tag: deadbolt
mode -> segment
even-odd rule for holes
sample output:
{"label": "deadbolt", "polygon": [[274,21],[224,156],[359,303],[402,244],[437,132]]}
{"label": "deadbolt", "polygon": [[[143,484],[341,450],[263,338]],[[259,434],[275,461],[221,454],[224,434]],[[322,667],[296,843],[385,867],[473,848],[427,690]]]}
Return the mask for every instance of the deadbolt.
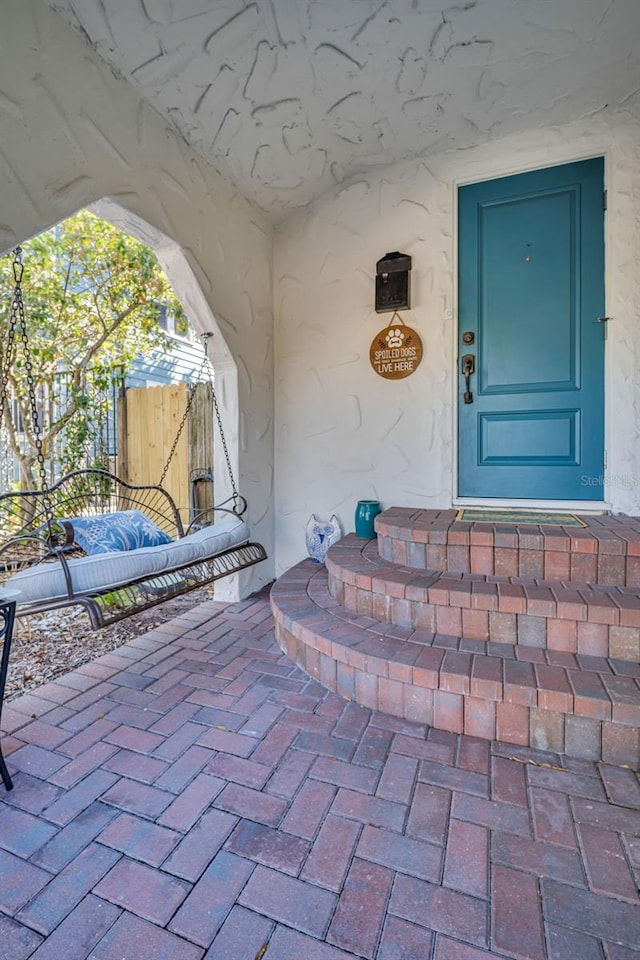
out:
{"label": "deadbolt", "polygon": [[470,345],[474,343],[475,339],[475,335],[473,331],[467,331],[462,334],[462,342],[466,345]]}

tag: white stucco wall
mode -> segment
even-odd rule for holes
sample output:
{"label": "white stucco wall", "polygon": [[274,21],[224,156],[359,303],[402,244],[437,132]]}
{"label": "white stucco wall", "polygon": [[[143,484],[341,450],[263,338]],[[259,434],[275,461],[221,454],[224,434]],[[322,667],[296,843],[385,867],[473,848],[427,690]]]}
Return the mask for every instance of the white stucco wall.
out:
{"label": "white stucco wall", "polygon": [[[608,498],[615,510],[640,513],[640,326],[640,129],[631,116],[600,117],[379,170],[289,217],[277,230],[272,290],[272,232],[267,218],[189,149],[183,140],[39,0],[0,0],[0,250],[5,250],[86,205],[106,197],[170,241],[163,258],[185,292],[194,276],[200,287],[185,295],[200,330],[218,329],[211,355],[217,360],[218,385],[240,485],[249,500],[252,531],[271,551],[274,497],[278,572],[304,555],[304,527],[311,511],[325,518],[335,511],[349,531],[357,499],[374,497],[389,504],[449,506],[454,492],[455,296],[455,188],[458,183],[604,154],[609,198],[607,225],[607,313],[612,316],[607,347],[607,400]],[[373,311],[375,261],[395,248],[413,255],[412,310],[401,315],[422,335],[426,355],[416,374],[402,381],[385,381],[374,374],[367,359],[371,339],[389,318]],[[245,593],[271,578],[273,568],[265,563],[246,574],[240,589]],[[274,472],[272,308],[276,314],[276,423]],[[220,589],[219,596],[235,595],[234,586]]]}
{"label": "white stucco wall", "polygon": [[[609,203],[606,230],[606,275],[608,327],[606,379],[608,475],[607,496],[614,511],[640,513],[640,269],[640,125],[630,117],[620,114],[511,137],[469,150],[453,152],[375,172],[293,216],[277,229],[275,250],[276,378],[276,566],[279,573],[304,555],[304,528],[311,511],[325,517],[336,511],[346,531],[353,530],[353,514],[358,498],[376,498],[383,504],[450,507],[455,493],[456,281],[455,197],[457,184],[604,154]],[[412,255],[412,309],[400,315],[420,332],[426,351],[421,365],[413,375],[401,381],[382,380],[370,367],[368,353],[372,337],[389,322],[389,315],[373,312],[375,262],[392,249]]]}
{"label": "white stucco wall", "polygon": [[[266,218],[191,150],[151,107],[145,104],[129,84],[117,78],[70,27],[37,0],[0,0],[0,251],[8,249],[94,201],[108,197],[146,223],[172,242],[163,251],[169,274],[175,266],[177,286],[184,294],[194,276],[201,288],[186,295],[186,305],[200,331],[217,330],[210,353],[217,366],[217,386],[232,447],[236,477],[250,504],[249,522],[253,533],[273,553],[272,231]],[[270,561],[218,586],[218,597],[231,599],[271,580],[274,571]],[[218,445],[216,456],[216,479],[224,477],[224,462]]]}

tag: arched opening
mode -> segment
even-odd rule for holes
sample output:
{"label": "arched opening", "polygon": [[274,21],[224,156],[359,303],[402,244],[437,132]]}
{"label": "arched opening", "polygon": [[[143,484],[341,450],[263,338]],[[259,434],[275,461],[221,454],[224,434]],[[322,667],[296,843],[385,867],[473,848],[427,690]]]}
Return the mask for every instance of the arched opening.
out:
{"label": "arched opening", "polygon": [[[86,208],[91,213],[139,241],[156,255],[195,332],[210,335],[207,341],[207,353],[215,372],[216,392],[225,434],[231,468],[238,477],[238,393],[236,364],[233,358],[193,271],[179,246],[163,233],[112,200],[104,199]],[[231,495],[232,486],[223,445],[218,434],[214,443],[214,473],[216,480],[216,499],[219,503]],[[216,590],[216,598],[227,601],[239,600],[241,592],[240,578],[236,575],[219,584]],[[220,434],[216,423],[213,433]],[[150,482],[157,482],[157,478],[150,478]],[[193,377],[198,372],[194,368]]]}

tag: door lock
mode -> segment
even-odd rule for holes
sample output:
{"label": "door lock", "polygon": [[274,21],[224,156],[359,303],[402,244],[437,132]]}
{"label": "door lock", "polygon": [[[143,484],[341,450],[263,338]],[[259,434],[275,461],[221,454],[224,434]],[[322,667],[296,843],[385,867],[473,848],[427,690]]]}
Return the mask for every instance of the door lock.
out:
{"label": "door lock", "polygon": [[475,373],[475,356],[471,354],[466,354],[461,359],[461,366],[462,374],[465,379],[465,391],[463,397],[465,405],[473,403],[473,395],[470,389],[470,376]]}

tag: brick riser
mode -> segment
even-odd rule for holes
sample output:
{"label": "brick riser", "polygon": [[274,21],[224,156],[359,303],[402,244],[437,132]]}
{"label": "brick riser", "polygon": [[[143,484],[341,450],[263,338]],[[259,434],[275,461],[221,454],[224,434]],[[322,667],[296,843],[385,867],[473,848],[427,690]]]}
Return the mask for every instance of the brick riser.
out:
{"label": "brick riser", "polygon": [[593,657],[611,657],[638,662],[640,658],[640,589],[635,589],[555,582],[529,581],[480,575],[441,573],[434,571],[418,571],[380,560],[375,541],[366,542],[349,534],[330,549],[327,558],[330,592],[336,601],[355,613],[404,627],[485,642],[517,644]]}
{"label": "brick riser", "polygon": [[467,523],[455,520],[456,510],[436,511],[393,507],[376,518],[379,555],[387,561],[412,568],[521,578],[571,580],[598,584],[640,587],[640,518],[618,517],[585,517],[586,527],[576,527]]}
{"label": "brick riser", "polygon": [[281,649],[304,670],[332,690],[363,705],[447,731],[555,751],[576,757],[638,766],[640,751],[640,701],[637,665],[621,661],[602,661],[599,669],[585,669],[570,655],[500,643],[491,654],[466,647],[468,642],[461,638],[451,650],[451,638],[432,636],[377,622],[371,618],[348,611],[329,595],[326,570],[306,560],[283,575],[272,588],[271,602],[276,624],[276,636]]}

